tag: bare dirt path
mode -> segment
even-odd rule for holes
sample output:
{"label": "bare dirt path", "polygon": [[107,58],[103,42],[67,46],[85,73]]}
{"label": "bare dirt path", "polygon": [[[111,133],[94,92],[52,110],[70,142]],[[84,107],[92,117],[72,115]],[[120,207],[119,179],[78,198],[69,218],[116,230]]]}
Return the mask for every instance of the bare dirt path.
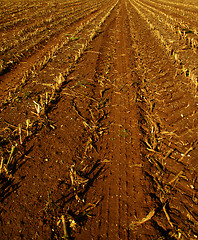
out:
{"label": "bare dirt path", "polygon": [[149,224],[144,228],[139,227],[138,231],[131,231],[129,227],[132,221],[146,217],[149,212],[153,210],[154,206],[149,196],[148,191],[150,187],[145,175],[142,170],[145,166],[141,154],[141,142],[142,134],[139,127],[139,123],[140,117],[136,102],[137,87],[139,80],[135,70],[136,64],[135,52],[131,48],[133,41],[131,35],[129,21],[125,5],[121,0],[118,6],[105,25],[100,49],[100,53],[97,64],[97,77],[107,89],[104,95],[109,98],[110,106],[110,112],[108,118],[109,132],[100,144],[100,154],[108,163],[108,168],[103,176],[94,185],[94,191],[96,195],[104,197],[101,205],[97,208],[94,219],[89,221],[86,226],[87,230],[83,231],[76,239],[149,239],[160,234]]}

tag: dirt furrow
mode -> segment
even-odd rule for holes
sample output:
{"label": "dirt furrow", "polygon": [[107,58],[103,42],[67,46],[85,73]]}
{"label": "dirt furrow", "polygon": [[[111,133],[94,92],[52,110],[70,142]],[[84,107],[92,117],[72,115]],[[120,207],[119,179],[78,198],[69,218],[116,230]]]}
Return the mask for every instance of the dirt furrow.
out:
{"label": "dirt furrow", "polygon": [[[31,149],[27,157],[25,158],[33,160],[19,166],[17,163],[17,171],[14,177],[15,185],[11,183],[9,187],[2,181],[1,189],[4,196],[1,196],[1,201],[3,205],[8,207],[9,211],[1,210],[1,224],[3,227],[2,235],[4,239],[8,239],[16,237],[50,239],[61,239],[61,234],[64,235],[62,224],[58,224],[61,220],[61,215],[64,217],[68,227],[71,219],[80,226],[86,220],[87,216],[83,209],[89,208],[89,204],[94,206],[95,202],[101,198],[92,199],[85,202],[84,196],[103,168],[99,157],[89,155],[93,147],[92,145],[104,131],[100,124],[99,120],[105,117],[105,111],[99,108],[104,105],[100,101],[99,89],[96,88],[98,83],[94,83],[94,67],[98,54],[97,45],[94,52],[92,48],[88,51],[86,59],[82,61],[76,61],[72,74],[68,75],[67,84],[62,88],[61,97],[55,104],[55,110],[51,111],[48,116],[51,123],[54,125],[52,133],[48,127],[44,127],[40,132],[30,138],[27,144],[24,144],[24,150],[28,144],[28,148]],[[3,118],[7,118],[11,113],[4,110]],[[9,196],[15,199],[11,206]],[[15,233],[9,230],[13,228],[13,225],[17,229]],[[21,209],[25,210],[25,214],[20,214]],[[84,37],[89,37],[90,32],[87,30],[88,36],[84,35]],[[62,53],[61,58],[68,56]],[[98,25],[102,19],[96,21]],[[32,183],[35,189],[31,190]],[[104,18],[106,12],[100,17]],[[23,203],[25,198],[28,203]],[[82,211],[78,212],[81,205]],[[74,233],[69,233],[70,237]],[[70,201],[71,206],[67,205]],[[45,164],[45,170],[42,168]],[[74,219],[76,214],[77,220]],[[76,230],[71,227],[74,232]],[[65,69],[62,64],[62,69]]]}
{"label": "dirt furrow", "polygon": [[[145,141],[147,148],[150,152],[146,158],[151,162],[155,159],[153,163],[157,164],[157,168],[153,167],[148,173],[157,185],[155,194],[165,206],[163,210],[172,233],[169,235],[176,237],[181,236],[185,239],[192,239],[197,237],[195,224],[190,222],[191,216],[197,212],[196,201],[196,192],[191,190],[196,188],[197,164],[197,129],[194,124],[197,118],[197,100],[192,91],[189,80],[177,72],[178,65],[169,58],[159,47],[158,43],[148,30],[148,27],[134,9],[129,7],[131,15],[131,28],[136,34],[135,38],[136,42],[136,50],[139,54],[139,60],[140,68],[144,70],[144,79],[145,85],[142,86],[143,93],[148,110],[144,113],[150,125],[150,134],[154,136],[149,141]],[[164,222],[162,225],[162,218],[156,220],[154,216],[153,220],[165,230],[167,227]],[[158,164],[162,164],[162,173]],[[183,129],[189,130],[184,134]],[[174,182],[174,188],[171,187]],[[180,218],[176,217],[177,213]],[[149,132],[145,129],[148,135]],[[183,221],[187,224],[182,224]],[[165,190],[166,187],[170,187]]]}
{"label": "dirt furrow", "polygon": [[[108,117],[109,129],[108,135],[104,137],[100,145],[100,149],[99,153],[108,163],[109,167],[101,178],[97,180],[93,187],[94,191],[99,196],[103,196],[103,200],[94,213],[95,217],[86,224],[86,230],[82,231],[77,237],[77,239],[140,239],[148,239],[159,234],[149,223],[146,230],[141,227],[136,231],[130,228],[131,224],[138,219],[143,219],[151,211],[153,207],[148,194],[146,192],[150,187],[143,172],[144,163],[141,157],[141,143],[140,145],[141,133],[138,126],[139,120],[139,115],[135,100],[138,81],[138,77],[135,72],[136,63],[135,59],[135,55],[131,48],[132,41],[129,26],[129,21],[124,3],[121,1],[115,13],[110,16],[111,20],[110,24],[104,28],[103,38],[100,51],[101,54],[98,60],[97,74],[101,82],[108,89],[103,96],[110,97],[110,112]],[[87,199],[94,193],[90,192]]]}

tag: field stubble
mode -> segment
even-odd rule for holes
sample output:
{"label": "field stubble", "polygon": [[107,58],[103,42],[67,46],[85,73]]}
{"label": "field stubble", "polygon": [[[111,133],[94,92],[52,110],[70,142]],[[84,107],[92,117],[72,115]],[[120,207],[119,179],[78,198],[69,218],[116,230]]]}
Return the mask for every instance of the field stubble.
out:
{"label": "field stubble", "polygon": [[1,52],[0,69],[1,78],[0,145],[1,161],[0,168],[1,234],[4,239],[130,239],[197,239],[197,233],[197,186],[197,24],[197,6],[187,1],[135,0],[113,2],[105,1],[45,1],[40,2],[2,1],[1,10],[0,33],[2,40],[0,48]]}

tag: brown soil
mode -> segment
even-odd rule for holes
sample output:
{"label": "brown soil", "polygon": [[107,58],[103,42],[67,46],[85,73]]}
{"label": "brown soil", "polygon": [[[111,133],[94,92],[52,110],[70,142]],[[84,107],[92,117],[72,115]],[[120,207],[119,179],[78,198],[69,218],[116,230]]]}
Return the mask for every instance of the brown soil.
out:
{"label": "brown soil", "polygon": [[[65,31],[55,37],[29,58],[24,59],[15,67],[1,76],[0,147],[1,158],[0,189],[0,229],[1,239],[77,239],[82,240],[95,239],[198,239],[197,155],[198,157],[197,139],[198,135],[197,126],[198,119],[196,89],[189,78],[181,71],[182,67],[163,46],[150,29],[148,24],[134,6],[136,1],[121,0],[117,2],[106,2],[98,11],[79,19]],[[47,53],[54,45],[61,41],[65,33],[73,34],[78,26],[84,26],[74,38],[59,49],[45,66],[29,76],[25,83],[21,83],[21,75],[35,64],[36,60]],[[13,155],[10,151],[15,146]]]}

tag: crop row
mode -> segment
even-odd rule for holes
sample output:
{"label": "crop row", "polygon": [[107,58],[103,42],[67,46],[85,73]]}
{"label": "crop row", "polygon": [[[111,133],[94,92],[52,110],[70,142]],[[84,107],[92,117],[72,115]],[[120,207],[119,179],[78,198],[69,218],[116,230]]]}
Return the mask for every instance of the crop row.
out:
{"label": "crop row", "polygon": [[189,22],[192,26],[193,23],[196,27],[196,19],[198,18],[198,14],[197,11],[193,5],[190,9],[185,7],[179,8],[176,6],[163,3],[157,2],[154,0],[144,1],[146,0],[141,0],[141,2],[146,4],[146,5],[157,9],[158,10],[162,11],[166,13],[171,16],[180,18],[181,19],[185,20],[185,22]]}
{"label": "crop row", "polygon": [[[1,53],[2,54],[10,50],[20,44],[23,44],[30,39],[33,40],[34,38],[32,37],[38,38],[39,35],[42,35],[46,33],[44,32],[49,32],[49,33],[57,31],[60,29],[65,27],[70,24],[73,19],[77,19],[77,17],[82,16],[88,11],[95,9],[95,5],[90,8],[85,7],[77,9],[76,8],[75,12],[69,11],[63,14],[58,16],[54,16],[50,18],[44,19],[41,21],[37,22],[30,26],[29,25],[25,26],[22,30],[17,31],[15,29],[15,33],[8,38],[7,36],[2,42]],[[8,39],[10,38],[11,40]]]}
{"label": "crop row", "polygon": [[77,11],[83,8],[94,6],[98,6],[99,7],[103,2],[104,1],[98,2],[94,2],[91,4],[88,2],[81,2],[83,1],[77,3],[79,4],[75,6],[66,4],[63,7],[59,2],[59,7],[55,7],[57,6],[52,4],[45,6],[47,7],[36,6],[32,9],[26,13],[23,13],[22,16],[14,16],[10,17],[10,19],[6,21],[5,18],[4,14],[2,14],[1,18],[4,19],[4,23],[1,23],[0,28],[0,30],[12,29],[14,26],[14,28],[22,26],[23,23],[28,25],[35,22],[40,21],[41,23],[47,21],[47,22],[58,21],[58,19],[63,18],[65,14]]}
{"label": "crop row", "polygon": [[79,7],[72,12],[71,8],[69,12],[63,12],[62,15],[49,18],[45,19],[40,22],[37,22],[29,27],[27,24],[23,29],[18,31],[18,33],[16,29],[14,34],[10,36],[10,40],[6,37],[2,40],[1,49],[0,56],[1,54],[0,71],[2,73],[13,64],[19,62],[24,56],[31,55],[40,45],[45,44],[46,41],[62,31],[66,31],[66,28],[73,23],[87,16],[101,8],[106,2],[97,2],[88,6],[83,6],[79,5]]}
{"label": "crop row", "polygon": [[[180,15],[174,16],[173,17],[169,11],[167,14],[167,11],[159,9],[160,8],[153,7],[148,4],[143,3],[143,1],[137,1],[137,4],[141,5],[142,8],[146,9],[149,13],[153,15],[154,19],[158,17],[158,21],[161,22],[167,26],[173,31],[175,32],[176,31],[179,35],[184,37],[188,35],[192,40],[193,42],[193,38],[196,39],[197,39],[197,30],[198,32],[196,21],[194,16],[193,20],[194,18],[193,22],[188,22],[186,18],[184,17],[184,18],[180,16],[185,16],[184,15],[183,11]],[[193,14],[189,12],[188,16]],[[197,14],[197,18],[198,20],[198,16]]]}
{"label": "crop row", "polygon": [[189,9],[191,11],[196,12],[198,8],[197,4],[197,0],[191,0],[193,1],[185,0],[168,0],[170,1],[162,0],[155,0],[156,3],[162,3],[166,5],[176,7],[177,9],[181,8],[182,10],[182,8]]}
{"label": "crop row", "polygon": [[[26,18],[35,18],[35,20],[38,16],[41,20],[43,16],[44,18],[48,15],[52,14],[56,14],[60,13],[64,10],[72,8],[77,7],[82,4],[82,1],[66,1],[68,2],[62,1],[58,1],[58,3],[53,1],[49,2],[50,1],[27,1],[27,3],[22,2],[18,2],[11,5],[12,6],[7,5],[10,3],[6,3],[5,5],[1,5],[0,14],[1,18],[0,23],[1,25],[6,24],[3,26],[12,26],[12,22],[16,20],[20,21]],[[86,0],[83,5],[87,5],[89,4]],[[42,15],[38,14],[42,12]]]}
{"label": "crop row", "polygon": [[[24,71],[24,69],[21,73],[21,75],[18,80],[17,88],[13,86],[14,90],[16,91],[18,87],[23,87],[21,86],[26,85],[27,81],[31,78],[33,78],[55,57],[58,53],[59,52],[68,45],[69,45],[68,50],[65,54],[64,58],[68,59],[70,54],[70,49],[74,50],[72,54],[74,59],[78,59],[79,52],[81,52],[81,50],[76,50],[77,54],[74,54],[74,51],[75,47],[70,45],[72,44],[75,45],[75,44],[80,37],[86,29],[87,29],[89,36],[93,35],[93,31],[95,32],[97,28],[98,23],[105,13],[109,8],[108,4],[106,7],[98,12],[92,16],[89,17],[87,21],[82,22],[79,26],[75,28],[75,31],[74,31],[70,34],[63,35],[60,39],[42,54],[36,62],[32,62],[29,68]],[[10,101],[10,97],[9,97],[5,99],[3,104],[7,105]],[[83,46],[83,49],[86,44],[86,43],[85,39],[84,42],[78,44]],[[73,43],[74,40],[74,44]]]}
{"label": "crop row", "polygon": [[[160,79],[160,82],[164,82],[165,92],[169,92],[169,86],[174,86],[173,77],[166,77],[166,74],[160,76],[160,72],[162,68],[166,71],[169,67],[162,67],[162,64],[168,59],[160,61],[160,58],[156,61],[155,57],[161,56],[160,52],[160,48],[154,50],[155,43],[149,46],[149,41],[154,41],[149,36],[144,47],[144,40],[141,36],[145,36],[151,29],[151,33],[157,34],[162,41],[161,28],[157,31],[151,24],[155,24],[155,16],[150,14],[145,9],[140,7],[135,1],[129,0],[126,4],[130,22],[131,34],[134,35],[134,49],[139,59],[138,64],[137,75],[140,68],[139,76],[142,83],[138,93],[137,98],[139,103],[141,115],[144,120],[140,122],[142,130],[143,140],[148,151],[145,159],[149,164],[149,171],[146,171],[150,177],[151,182],[154,182],[155,194],[160,202],[160,208],[163,214],[170,227],[166,234],[175,239],[193,239],[197,238],[197,227],[196,220],[193,216],[197,214],[197,196],[194,190],[194,177],[192,169],[188,164],[184,162],[185,157],[194,149],[194,142],[184,147],[184,143],[181,143],[181,135],[177,135],[172,127],[173,122],[171,122],[171,129],[169,124],[163,122],[162,117],[159,112],[156,114],[158,108],[157,103],[158,97],[161,93],[156,92],[156,89],[162,90],[163,83],[159,88],[154,88],[159,82],[154,79]],[[146,20],[148,24],[145,28],[147,33],[141,35],[138,31]],[[155,220],[163,229],[163,217],[159,215],[159,219]],[[134,22],[135,14],[140,16],[136,22]],[[166,109],[172,104],[172,100],[170,105],[164,104],[163,108]],[[185,200],[181,200],[179,196],[186,196]],[[162,96],[161,100],[166,102],[166,97]],[[180,170],[190,168],[189,172]],[[183,78],[179,73],[178,79]],[[172,36],[167,31],[168,37]],[[176,108],[173,115],[176,115]],[[161,25],[160,20],[157,25]],[[167,182],[168,176],[171,177]],[[141,73],[144,68],[144,74]],[[178,66],[178,63],[173,66]],[[156,43],[158,42],[156,38]]]}
{"label": "crop row", "polygon": [[[0,143],[4,146],[2,149],[4,157],[2,159],[0,169],[0,174],[8,174],[12,173],[13,167],[16,167],[17,153],[23,143],[27,142],[30,135],[42,128],[43,124],[49,124],[49,121],[46,122],[47,117],[47,113],[53,104],[56,103],[62,88],[65,83],[67,78],[73,70],[79,59],[85,51],[90,43],[97,35],[102,25],[115,7],[117,2],[113,6],[109,6],[94,17],[86,22],[85,24],[80,26],[72,35],[70,39],[66,39],[66,42],[56,46],[56,50],[54,50],[54,55],[57,54],[60,49],[67,44],[71,44],[68,48],[73,52],[72,58],[64,72],[61,72],[55,77],[48,82],[42,83],[40,82],[36,84],[37,88],[35,94],[31,92],[27,95],[22,93],[29,92],[30,87],[35,85],[35,83],[26,84],[22,85],[16,89],[16,97],[12,91],[8,97],[10,99],[9,103],[14,104],[16,108],[25,109],[31,114],[25,119],[17,119],[23,122],[23,125],[15,121],[13,124],[8,124],[9,127],[2,128],[0,132]],[[39,68],[39,65],[37,71],[37,77],[43,69],[43,64],[46,66],[49,61],[47,58]],[[79,44],[75,44],[78,42],[78,38],[74,38],[78,34],[82,31],[83,38],[79,40]],[[40,102],[34,100],[39,93],[40,95]],[[33,77],[30,73],[28,77]],[[9,108],[8,104],[6,104],[6,108]],[[46,75],[49,72],[44,71]],[[53,129],[52,125],[48,126]],[[0,110],[3,112],[4,108]],[[58,58],[58,54],[56,60],[56,62]],[[50,87],[51,91],[48,91]],[[67,56],[64,57],[67,59]]]}
{"label": "crop row", "polygon": [[186,76],[190,78],[195,89],[197,92],[197,62],[198,42],[198,38],[196,30],[191,30],[194,28],[187,24],[182,20],[169,15],[164,12],[154,8],[149,5],[145,4],[138,0],[134,0],[136,1],[129,1],[142,17],[148,24],[150,28],[154,33],[156,37],[160,40],[162,44],[167,50],[181,66],[182,70]]}
{"label": "crop row", "polygon": [[[3,147],[1,148],[0,175],[1,180],[0,191],[0,198],[3,203],[3,199],[6,198],[6,191],[4,191],[4,185],[9,186],[9,183],[14,179],[13,176],[19,165],[26,157],[24,152],[30,140],[33,136],[36,138],[39,131],[44,127],[49,128],[53,131],[54,127],[48,118],[48,114],[52,106],[56,105],[63,90],[67,85],[67,78],[73,70],[81,57],[92,41],[100,32],[100,28],[115,7],[118,2],[111,2],[104,9],[81,25],[75,31],[72,35],[63,42],[56,46],[56,52],[51,62],[45,66],[45,70],[41,69],[37,69],[38,72],[33,79],[35,83],[29,81],[26,85],[22,85],[18,90],[16,98],[13,98],[12,92],[10,92],[9,96],[13,101],[11,106],[7,105],[5,109],[1,109],[2,111],[3,119],[8,114],[12,115],[12,109],[17,108],[18,117],[12,119],[12,122],[4,122],[4,126],[0,129],[0,142]],[[78,173],[80,176],[81,168],[85,177],[87,167],[82,169],[83,164],[86,164],[86,158],[88,158],[88,162],[90,167],[90,157],[92,150],[92,141],[101,135],[103,130],[97,120],[95,112],[96,106],[94,105],[93,114],[90,104],[89,107],[90,113],[93,119],[90,125],[87,119],[83,118],[80,114],[75,104],[73,105],[75,113],[79,115],[83,120],[84,125],[89,134],[84,135],[88,135],[86,144],[82,146],[84,152],[82,157],[83,163],[72,165],[65,174],[70,176],[71,180],[71,186],[69,187],[65,197],[73,201],[70,210],[71,211],[75,212],[75,198],[78,202],[78,207],[80,204],[85,207],[85,202],[81,200],[81,193],[89,183],[87,180],[79,182],[78,179]],[[79,223],[69,215],[65,209],[63,218],[62,219],[64,230],[66,233],[66,225],[70,227],[71,219],[74,224]],[[71,61],[63,66],[62,72],[57,72],[60,70],[56,67],[56,63],[60,60],[62,62],[67,62],[69,50],[71,55]],[[71,89],[72,93],[78,95],[73,98],[80,97],[83,99],[87,99],[87,95],[81,97],[75,90],[75,84]],[[52,71],[55,73],[49,80],[50,68],[54,66],[56,68]],[[41,79],[43,73],[45,80],[44,84]],[[63,214],[63,210],[62,208],[60,214]],[[95,100],[94,104],[100,101]],[[98,112],[103,112],[99,108]],[[24,110],[28,114],[24,115]],[[80,168],[80,171],[75,170]],[[64,200],[62,196],[61,201]],[[70,203],[68,199],[68,206]],[[94,164],[92,160],[91,164]]]}

